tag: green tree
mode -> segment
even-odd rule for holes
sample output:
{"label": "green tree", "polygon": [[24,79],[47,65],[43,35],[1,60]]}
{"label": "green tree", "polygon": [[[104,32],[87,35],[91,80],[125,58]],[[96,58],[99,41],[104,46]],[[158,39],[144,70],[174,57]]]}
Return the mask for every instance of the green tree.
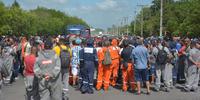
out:
{"label": "green tree", "polygon": [[60,11],[59,11],[52,9],[48,9],[43,7],[39,7],[36,9],[29,11],[22,10],[18,2],[15,0],[11,7],[5,7],[3,3],[1,1],[0,4],[0,33],[2,33],[6,34],[10,32],[11,32],[15,35],[21,34],[26,35],[46,34],[55,34],[60,33],[58,34],[65,32],[66,29],[65,29],[67,25],[74,24],[80,24],[88,26],[88,24],[84,21],[81,19],[76,17],[70,16]]}
{"label": "green tree", "polygon": [[[183,35],[193,36],[200,36],[200,29],[199,31],[200,25],[200,9],[200,1],[198,0],[181,0],[177,1],[171,0],[164,0],[164,6],[163,25],[163,31],[166,31],[172,33],[183,33]],[[154,0],[152,6],[148,7],[146,7],[143,9],[144,17],[144,32],[146,36],[152,35],[154,33],[159,33],[160,12],[160,0]],[[137,15],[136,22],[137,22],[136,27],[137,25],[136,32],[138,33],[140,29],[138,28],[140,25],[141,16],[141,12]],[[131,28],[132,34],[133,32],[134,25],[132,21]]]}

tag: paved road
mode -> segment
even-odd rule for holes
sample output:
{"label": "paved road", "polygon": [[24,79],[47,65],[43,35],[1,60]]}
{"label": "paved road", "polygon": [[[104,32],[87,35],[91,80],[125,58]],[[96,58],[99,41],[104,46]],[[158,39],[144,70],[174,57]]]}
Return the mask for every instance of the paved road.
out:
{"label": "paved road", "polygon": [[[135,95],[132,93],[128,93],[130,92],[125,93],[118,89],[110,88],[110,90],[109,91],[105,93],[104,91],[94,91],[96,92],[92,95],[84,94],[84,95],[79,92],[80,91],[75,91],[75,89],[71,87],[70,88],[70,100],[200,100],[200,91],[197,93],[188,93],[180,92],[180,90],[178,89],[173,89],[170,93],[160,92],[159,93],[153,92],[152,93],[150,96],[143,94],[140,96]],[[21,79],[17,80],[18,81],[11,86],[4,86],[3,91],[3,98],[1,99],[0,100],[24,100],[24,98],[25,91],[24,85],[22,77]]]}

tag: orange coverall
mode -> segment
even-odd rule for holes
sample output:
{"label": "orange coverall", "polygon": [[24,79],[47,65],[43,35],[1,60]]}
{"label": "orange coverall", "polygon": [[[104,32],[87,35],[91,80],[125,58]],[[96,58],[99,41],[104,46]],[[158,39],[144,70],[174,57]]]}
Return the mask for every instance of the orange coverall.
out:
{"label": "orange coverall", "polygon": [[110,47],[111,52],[110,52],[112,60],[111,71],[111,75],[110,84],[113,86],[117,85],[116,84],[117,79],[118,75],[119,63],[120,57],[119,53],[120,49],[117,45],[118,45],[118,41],[115,39],[113,39],[111,44],[113,45],[111,46]]}
{"label": "orange coverall", "polygon": [[97,82],[96,89],[99,90],[102,88],[102,84],[104,86],[104,90],[107,91],[109,87],[110,82],[111,70],[111,65],[106,66],[102,64],[102,62],[104,59],[104,53],[107,48],[104,47],[102,48],[98,51],[98,55],[99,63],[98,69]]}

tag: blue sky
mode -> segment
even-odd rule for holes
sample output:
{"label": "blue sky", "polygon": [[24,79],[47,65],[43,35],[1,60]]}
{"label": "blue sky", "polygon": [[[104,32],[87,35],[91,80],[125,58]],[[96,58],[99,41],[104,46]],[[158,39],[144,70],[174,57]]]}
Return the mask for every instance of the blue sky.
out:
{"label": "blue sky", "polygon": [[[84,20],[90,25],[96,28],[101,28],[105,29],[112,26],[113,24],[118,25],[119,25],[123,17],[125,17],[129,16],[129,21],[133,20],[135,14],[135,10],[137,10],[138,13],[140,9],[141,8],[136,5],[150,5],[152,1],[153,0],[17,0],[20,4],[22,8],[27,10],[37,8],[37,6],[41,6],[49,8],[53,8],[74,16],[76,16],[83,19]],[[8,6],[10,6],[13,2],[15,0],[0,0],[2,1]]]}

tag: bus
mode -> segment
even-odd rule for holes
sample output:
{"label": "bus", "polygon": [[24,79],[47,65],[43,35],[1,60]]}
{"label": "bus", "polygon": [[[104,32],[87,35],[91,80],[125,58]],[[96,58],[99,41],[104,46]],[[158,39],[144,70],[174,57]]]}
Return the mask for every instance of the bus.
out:
{"label": "bus", "polygon": [[68,25],[66,31],[67,31],[67,35],[66,33],[67,37],[76,36],[80,36],[78,37],[82,38],[86,39],[91,37],[90,28],[87,27],[83,25]]}

